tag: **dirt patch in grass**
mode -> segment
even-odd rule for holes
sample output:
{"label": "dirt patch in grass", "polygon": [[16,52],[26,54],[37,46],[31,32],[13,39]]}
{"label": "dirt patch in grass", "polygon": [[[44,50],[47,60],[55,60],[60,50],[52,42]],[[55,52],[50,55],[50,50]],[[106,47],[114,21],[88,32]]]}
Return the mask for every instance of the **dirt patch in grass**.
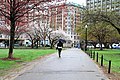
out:
{"label": "dirt patch in grass", "polygon": [[2,60],[14,61],[15,60],[20,60],[20,58],[0,58]]}
{"label": "dirt patch in grass", "polygon": [[111,70],[111,74],[110,72],[109,74],[107,68],[103,66],[102,68],[100,65],[98,65],[102,70],[104,73],[109,79],[110,80],[120,80],[120,73],[112,72]]}

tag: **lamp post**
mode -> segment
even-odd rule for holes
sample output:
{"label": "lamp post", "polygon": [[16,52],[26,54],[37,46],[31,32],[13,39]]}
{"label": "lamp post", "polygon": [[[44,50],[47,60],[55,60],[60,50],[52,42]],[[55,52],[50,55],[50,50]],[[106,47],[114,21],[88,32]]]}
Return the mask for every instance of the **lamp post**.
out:
{"label": "lamp post", "polygon": [[85,25],[85,51],[87,51],[87,27],[89,26]]}

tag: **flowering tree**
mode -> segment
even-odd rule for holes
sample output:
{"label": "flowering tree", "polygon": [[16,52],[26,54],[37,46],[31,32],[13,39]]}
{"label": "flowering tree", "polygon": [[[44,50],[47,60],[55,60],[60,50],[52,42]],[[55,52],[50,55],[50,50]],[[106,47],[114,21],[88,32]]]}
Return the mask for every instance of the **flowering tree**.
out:
{"label": "flowering tree", "polygon": [[[31,15],[31,13],[34,13],[32,12],[38,9],[39,10],[44,10],[44,7],[42,7],[39,5],[45,6],[44,3],[54,2],[56,0],[0,0],[0,23],[1,23],[0,27],[5,27],[5,26],[9,27],[10,31],[10,45],[9,50],[8,59],[13,59],[13,51],[14,43],[15,31],[19,28],[17,27],[21,28],[21,26],[23,26],[27,24],[34,19],[33,16],[35,16],[35,15]],[[30,17],[32,16],[32,18]]]}
{"label": "flowering tree", "polygon": [[48,38],[50,42],[50,48],[54,48],[53,47],[59,40],[60,39],[67,40],[65,41],[70,40],[72,39],[62,30],[58,30],[54,31],[50,30],[48,33]]}
{"label": "flowering tree", "polygon": [[49,40],[50,44],[50,48],[52,49],[54,45],[58,42],[59,38],[63,36],[63,34],[53,33],[55,32],[49,31],[48,35],[47,36]]}
{"label": "flowering tree", "polygon": [[[52,22],[52,18],[56,18],[54,17],[62,13],[61,10],[62,9],[63,9],[65,5],[66,4],[58,5],[56,4],[58,3],[53,3],[51,4],[46,4],[46,8],[45,6],[44,10],[40,11],[39,10],[42,10],[40,8],[36,8],[38,9],[37,13],[36,11],[35,13],[37,17],[34,17],[35,19],[34,23],[33,21],[34,25],[33,23],[34,29],[34,33],[36,34],[33,34],[37,37],[35,41],[36,42],[41,41],[41,40],[45,43],[43,45],[45,48],[46,42],[44,41],[48,38],[47,37],[49,30],[50,27],[51,29],[51,24],[54,24]],[[63,0],[63,4],[65,1]],[[60,7],[61,9],[59,9]],[[30,34],[29,35],[30,37]]]}

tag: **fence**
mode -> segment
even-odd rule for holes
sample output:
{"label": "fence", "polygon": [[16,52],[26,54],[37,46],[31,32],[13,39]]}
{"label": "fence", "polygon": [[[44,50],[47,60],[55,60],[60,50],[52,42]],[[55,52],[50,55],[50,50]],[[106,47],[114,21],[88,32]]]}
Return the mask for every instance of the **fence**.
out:
{"label": "fence", "polygon": [[[107,66],[108,71],[107,69],[108,73],[111,73],[111,64],[112,64],[111,60],[109,60],[105,58],[104,59],[104,55],[100,55],[100,57],[98,51],[96,54],[95,51],[90,50],[92,51],[86,53],[94,60],[98,63],[100,63],[100,66]],[[104,65],[104,62],[107,62],[108,64],[109,65]]]}

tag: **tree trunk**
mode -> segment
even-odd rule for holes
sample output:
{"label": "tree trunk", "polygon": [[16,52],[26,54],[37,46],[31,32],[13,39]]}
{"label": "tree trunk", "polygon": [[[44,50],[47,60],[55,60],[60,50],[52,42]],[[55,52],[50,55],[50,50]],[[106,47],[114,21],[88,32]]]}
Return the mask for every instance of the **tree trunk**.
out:
{"label": "tree trunk", "polygon": [[33,49],[34,46],[33,45],[34,43],[32,39],[32,43],[31,48]]}
{"label": "tree trunk", "polygon": [[53,45],[52,46],[51,44],[50,49],[53,49]]}
{"label": "tree trunk", "polygon": [[100,50],[103,50],[102,43],[101,41],[100,44]]}
{"label": "tree trunk", "polygon": [[8,58],[13,58],[13,53],[14,43],[15,31],[15,21],[13,20],[12,19],[11,23],[10,36],[10,44],[9,51]]}
{"label": "tree trunk", "polygon": [[54,47],[50,46],[50,50],[51,49]]}
{"label": "tree trunk", "polygon": [[110,43],[111,49],[113,49],[112,44],[113,43]]}
{"label": "tree trunk", "polygon": [[53,42],[51,42],[50,46],[51,44],[50,49],[53,49]]}

